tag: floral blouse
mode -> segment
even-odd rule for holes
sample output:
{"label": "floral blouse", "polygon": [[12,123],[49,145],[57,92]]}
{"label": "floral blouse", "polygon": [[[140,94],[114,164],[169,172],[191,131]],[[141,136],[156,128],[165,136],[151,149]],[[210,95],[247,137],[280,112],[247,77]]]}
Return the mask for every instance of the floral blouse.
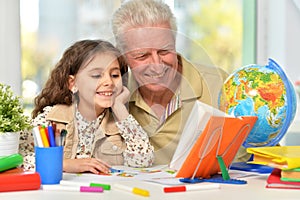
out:
{"label": "floral blouse", "polygon": [[[116,124],[120,131],[120,134],[124,139],[126,145],[126,149],[123,153],[124,161],[124,165],[134,167],[151,166],[154,161],[154,149],[150,142],[147,134],[131,114],[126,119],[116,123]],[[105,112],[99,116],[96,120],[92,121],[88,121],[82,116],[78,110],[76,110],[75,118],[76,117],[79,141],[77,149],[77,153],[76,158],[84,158],[91,157],[92,149],[92,145],[94,141],[95,132],[99,127],[105,114]],[[34,162],[35,162],[33,146],[33,139],[32,134],[26,132],[22,132],[20,139],[20,153],[23,157],[24,162],[23,163],[25,169],[34,169]],[[53,107],[52,106],[48,106],[43,109],[43,113],[40,113],[33,121],[33,126],[43,125],[48,124],[46,117]]]}

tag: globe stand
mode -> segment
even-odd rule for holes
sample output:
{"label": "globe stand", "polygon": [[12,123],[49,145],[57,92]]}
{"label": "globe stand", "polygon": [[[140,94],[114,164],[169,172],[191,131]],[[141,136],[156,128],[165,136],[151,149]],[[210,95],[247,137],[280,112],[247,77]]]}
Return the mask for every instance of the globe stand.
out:
{"label": "globe stand", "polygon": [[[235,162],[237,163],[232,163],[229,169],[234,170],[238,170],[242,171],[258,173],[263,174],[267,174],[271,173],[274,168],[264,165],[257,164],[253,164],[245,162]],[[252,154],[249,160],[247,161],[252,161],[253,159],[253,154]]]}

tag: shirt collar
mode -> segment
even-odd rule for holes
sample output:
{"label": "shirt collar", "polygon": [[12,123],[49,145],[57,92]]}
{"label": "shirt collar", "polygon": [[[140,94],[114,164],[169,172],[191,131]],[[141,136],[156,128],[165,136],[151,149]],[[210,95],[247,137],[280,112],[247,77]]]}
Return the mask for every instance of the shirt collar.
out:
{"label": "shirt collar", "polygon": [[98,116],[97,119],[93,120],[94,121],[89,121],[84,118],[77,108],[77,106],[76,105],[76,110],[75,114],[77,125],[79,132],[81,132],[85,130],[90,127],[94,130],[97,130],[99,127],[104,117],[106,112],[105,111]]}

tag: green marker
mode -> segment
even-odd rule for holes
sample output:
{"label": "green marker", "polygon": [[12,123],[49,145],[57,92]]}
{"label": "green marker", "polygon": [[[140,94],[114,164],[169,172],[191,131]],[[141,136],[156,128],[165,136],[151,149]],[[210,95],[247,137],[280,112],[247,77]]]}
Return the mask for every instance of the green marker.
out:
{"label": "green marker", "polygon": [[90,187],[101,187],[105,190],[110,190],[111,186],[108,184],[94,183],[90,183]]}
{"label": "green marker", "polygon": [[7,155],[9,156],[4,156],[0,157],[0,172],[17,167],[17,166],[22,164],[23,162],[23,156],[19,155],[21,154],[15,153],[17,154]]}

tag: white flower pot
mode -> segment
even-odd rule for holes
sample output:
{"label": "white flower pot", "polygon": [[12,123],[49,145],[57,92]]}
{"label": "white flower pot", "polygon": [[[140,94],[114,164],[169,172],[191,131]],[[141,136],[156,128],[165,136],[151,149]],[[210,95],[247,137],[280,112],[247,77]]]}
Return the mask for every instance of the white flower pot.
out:
{"label": "white flower pot", "polygon": [[20,132],[8,132],[4,133],[0,133],[0,156],[6,156],[11,155],[17,153],[18,153],[19,147],[19,142]]}

